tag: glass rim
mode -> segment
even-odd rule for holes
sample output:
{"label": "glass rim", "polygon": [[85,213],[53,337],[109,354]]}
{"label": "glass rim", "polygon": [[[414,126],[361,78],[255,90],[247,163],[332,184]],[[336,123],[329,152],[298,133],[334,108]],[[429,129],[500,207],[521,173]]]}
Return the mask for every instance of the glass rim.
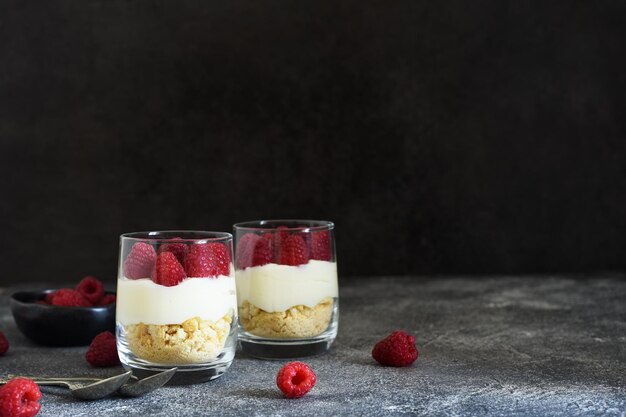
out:
{"label": "glass rim", "polygon": [[[300,230],[304,229],[310,231],[315,231],[330,230],[334,229],[334,222],[323,220],[286,219],[267,219],[265,220],[259,220],[240,222],[234,224],[233,227],[235,230],[250,231],[275,231],[277,227],[284,226],[286,231],[295,230]],[[296,226],[286,226],[285,223],[290,224],[288,223],[296,224]]]}
{"label": "glass rim", "polygon": [[[157,231],[148,231],[124,233],[120,235],[120,240],[124,240],[159,242],[169,242],[174,238],[179,238],[176,242],[216,241],[216,242],[229,240],[233,238],[232,234],[227,232],[204,231],[196,230],[159,230]],[[163,237],[162,235],[167,235],[167,237]],[[192,237],[184,237],[192,235]]]}

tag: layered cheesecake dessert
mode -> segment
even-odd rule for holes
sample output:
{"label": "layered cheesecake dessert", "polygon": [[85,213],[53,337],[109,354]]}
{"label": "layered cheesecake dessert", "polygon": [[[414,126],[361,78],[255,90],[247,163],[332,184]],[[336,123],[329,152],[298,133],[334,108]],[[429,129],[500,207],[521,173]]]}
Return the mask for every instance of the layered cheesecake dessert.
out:
{"label": "layered cheesecake dessert", "polygon": [[337,264],[332,261],[329,236],[327,230],[309,233],[281,231],[277,233],[268,233],[260,235],[249,233],[241,236],[237,244],[236,265],[237,296],[240,323],[243,330],[255,336],[280,339],[313,337],[321,334],[329,327],[338,296]]}
{"label": "layered cheesecake dessert", "polygon": [[134,244],[125,260],[118,280],[116,320],[124,341],[128,348],[136,357],[152,363],[165,364],[185,364],[204,363],[216,359],[223,350],[233,325],[236,324],[236,285],[233,277],[234,272],[227,247],[221,243],[170,243],[161,245],[157,252],[151,244],[140,242]]}

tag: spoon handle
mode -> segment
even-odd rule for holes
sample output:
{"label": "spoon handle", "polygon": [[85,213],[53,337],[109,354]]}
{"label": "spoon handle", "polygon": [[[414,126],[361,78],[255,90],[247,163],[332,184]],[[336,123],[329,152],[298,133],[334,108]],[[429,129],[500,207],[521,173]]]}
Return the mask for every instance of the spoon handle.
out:
{"label": "spoon handle", "polygon": [[56,381],[60,380],[64,381],[85,382],[96,382],[101,380],[105,378],[83,377],[49,377],[31,376],[13,375],[9,374],[7,378],[0,379],[0,383],[6,383],[11,379],[20,377],[21,378],[26,378],[31,379],[35,381]]}
{"label": "spoon handle", "polygon": [[0,385],[8,383],[10,381],[15,378],[27,378],[32,380],[37,383],[42,382],[53,381],[57,382],[58,381],[67,381],[67,379],[63,378],[41,378],[39,377],[25,376],[9,375],[5,378],[0,378]]}
{"label": "spoon handle", "polygon": [[39,385],[46,386],[59,386],[69,388],[71,388],[71,383],[67,381],[59,380],[47,380],[33,379],[34,382]]}

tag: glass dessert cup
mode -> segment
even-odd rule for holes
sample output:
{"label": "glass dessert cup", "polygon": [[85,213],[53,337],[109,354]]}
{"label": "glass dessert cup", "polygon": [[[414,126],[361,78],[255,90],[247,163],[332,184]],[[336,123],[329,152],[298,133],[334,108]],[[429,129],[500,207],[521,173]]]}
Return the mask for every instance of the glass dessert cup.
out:
{"label": "glass dessert cup", "polygon": [[262,220],[234,224],[236,245],[235,272],[237,287],[239,326],[238,340],[242,351],[256,357],[266,359],[284,359],[311,356],[327,351],[335,339],[338,331],[338,282],[334,238],[334,223],[326,221],[302,220]]}
{"label": "glass dessert cup", "polygon": [[118,352],[123,366],[141,378],[175,367],[179,369],[171,380],[171,384],[188,384],[207,381],[219,377],[228,369],[235,355],[237,328],[237,312],[236,289],[232,259],[232,235],[228,233],[193,231],[132,232],[121,235],[118,279],[117,286],[116,331]]}

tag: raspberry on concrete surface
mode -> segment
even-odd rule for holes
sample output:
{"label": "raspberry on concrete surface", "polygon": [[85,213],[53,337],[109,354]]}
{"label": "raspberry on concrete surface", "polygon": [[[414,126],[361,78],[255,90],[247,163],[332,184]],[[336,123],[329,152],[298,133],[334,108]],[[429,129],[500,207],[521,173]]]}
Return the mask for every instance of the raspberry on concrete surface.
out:
{"label": "raspberry on concrete surface", "polygon": [[4,355],[8,350],[9,348],[9,343],[6,337],[3,332],[0,332],[0,356]]}
{"label": "raspberry on concrete surface", "polygon": [[42,396],[38,385],[28,378],[14,378],[0,389],[0,417],[33,417],[40,411],[41,407],[39,401]]}
{"label": "raspberry on concrete surface", "polygon": [[398,330],[393,332],[384,339],[378,342],[374,347],[372,351],[372,357],[382,365],[387,366],[402,367],[411,365],[418,357],[419,353],[416,348],[415,343],[415,338],[411,335],[403,331]]}
{"label": "raspberry on concrete surface", "polygon": [[112,333],[107,331],[99,334],[93,339],[85,356],[87,362],[96,367],[106,367],[120,364],[116,344],[116,338]]}
{"label": "raspberry on concrete surface", "polygon": [[310,367],[305,363],[296,361],[294,362],[290,362],[283,366],[279,371],[276,378],[276,382],[278,387],[287,398],[298,398],[303,396],[309,392],[314,386],[316,382],[316,375]]}

